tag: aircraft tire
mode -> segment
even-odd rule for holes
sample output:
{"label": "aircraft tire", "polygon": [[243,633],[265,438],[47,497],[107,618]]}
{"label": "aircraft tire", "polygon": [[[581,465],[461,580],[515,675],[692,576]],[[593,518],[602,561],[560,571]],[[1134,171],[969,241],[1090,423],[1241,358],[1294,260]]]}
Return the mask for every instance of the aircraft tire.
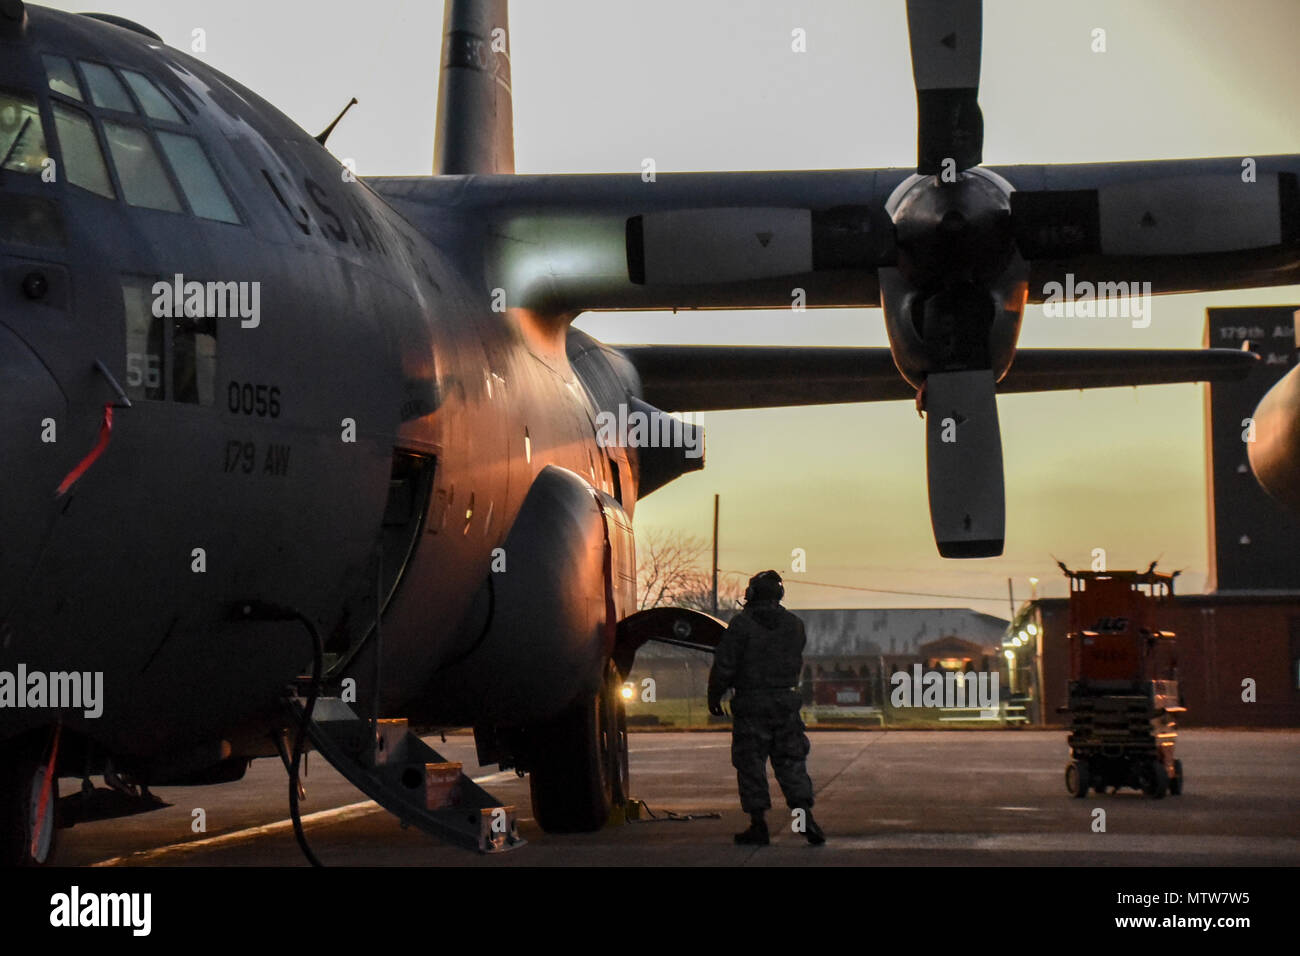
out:
{"label": "aircraft tire", "polygon": [[529,777],[533,812],[539,825],[548,833],[593,832],[607,824],[613,806],[625,799],[626,733],[618,691],[617,669],[610,662],[601,691],[572,705],[558,717],[536,730],[538,748]]}

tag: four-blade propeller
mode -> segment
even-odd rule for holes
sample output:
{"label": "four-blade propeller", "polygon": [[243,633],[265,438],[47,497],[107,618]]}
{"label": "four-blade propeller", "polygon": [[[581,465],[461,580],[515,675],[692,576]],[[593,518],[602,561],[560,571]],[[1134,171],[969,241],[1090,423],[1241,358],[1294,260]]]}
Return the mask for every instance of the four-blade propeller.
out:
{"label": "four-blade propeller", "polygon": [[[937,547],[944,557],[988,557],[1003,553],[1005,521],[1004,478],[995,386],[1010,360],[1025,298],[1026,267],[1015,250],[1010,224],[1009,185],[985,171],[970,172],[982,162],[983,119],[978,102],[982,16],[981,0],[907,0],[911,56],[918,108],[918,172],[898,188],[890,203],[898,251],[898,264],[880,270],[883,301],[899,366],[918,387],[918,407],[926,411],[927,475],[931,519]],[[995,347],[1000,330],[1010,325],[1002,350]]]}

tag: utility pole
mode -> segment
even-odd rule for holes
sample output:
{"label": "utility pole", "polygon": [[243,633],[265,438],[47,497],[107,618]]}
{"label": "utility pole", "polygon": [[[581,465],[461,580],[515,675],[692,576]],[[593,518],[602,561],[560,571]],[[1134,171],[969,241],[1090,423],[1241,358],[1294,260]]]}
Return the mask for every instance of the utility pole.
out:
{"label": "utility pole", "polygon": [[1009,575],[1007,579],[1010,611],[1010,619],[1013,623],[1016,613],[1016,609],[1014,601],[1012,579]]}
{"label": "utility pole", "polygon": [[719,512],[719,494],[714,494],[712,550],[712,590],[711,594],[712,604],[712,612],[715,617],[719,614],[718,599],[718,534]]}

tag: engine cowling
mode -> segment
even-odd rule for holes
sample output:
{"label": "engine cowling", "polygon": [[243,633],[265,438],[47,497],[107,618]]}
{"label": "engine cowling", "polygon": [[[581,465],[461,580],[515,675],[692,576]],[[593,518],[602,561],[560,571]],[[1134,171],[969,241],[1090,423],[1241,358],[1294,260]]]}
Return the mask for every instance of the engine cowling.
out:
{"label": "engine cowling", "polygon": [[1254,413],[1255,441],[1247,443],[1250,465],[1260,485],[1273,497],[1294,513],[1300,516],[1300,367],[1292,369],[1267,392]]}
{"label": "engine cowling", "polygon": [[956,174],[952,181],[933,175],[914,175],[899,185],[885,207],[894,224],[898,254],[896,267],[880,269],[882,304],[892,352],[901,374],[918,389],[929,372],[990,369],[999,380],[1013,361],[1027,289],[1028,267],[1014,245],[1010,216],[1011,185],[1000,176],[980,167]]}

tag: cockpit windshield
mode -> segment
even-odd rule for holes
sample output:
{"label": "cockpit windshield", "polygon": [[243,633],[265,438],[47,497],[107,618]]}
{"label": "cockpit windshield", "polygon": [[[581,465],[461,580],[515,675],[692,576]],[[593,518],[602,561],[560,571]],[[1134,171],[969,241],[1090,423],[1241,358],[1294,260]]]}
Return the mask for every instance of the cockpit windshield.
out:
{"label": "cockpit windshield", "polygon": [[29,174],[40,174],[49,155],[47,150],[46,141],[37,103],[35,97],[0,90],[0,170]]}

